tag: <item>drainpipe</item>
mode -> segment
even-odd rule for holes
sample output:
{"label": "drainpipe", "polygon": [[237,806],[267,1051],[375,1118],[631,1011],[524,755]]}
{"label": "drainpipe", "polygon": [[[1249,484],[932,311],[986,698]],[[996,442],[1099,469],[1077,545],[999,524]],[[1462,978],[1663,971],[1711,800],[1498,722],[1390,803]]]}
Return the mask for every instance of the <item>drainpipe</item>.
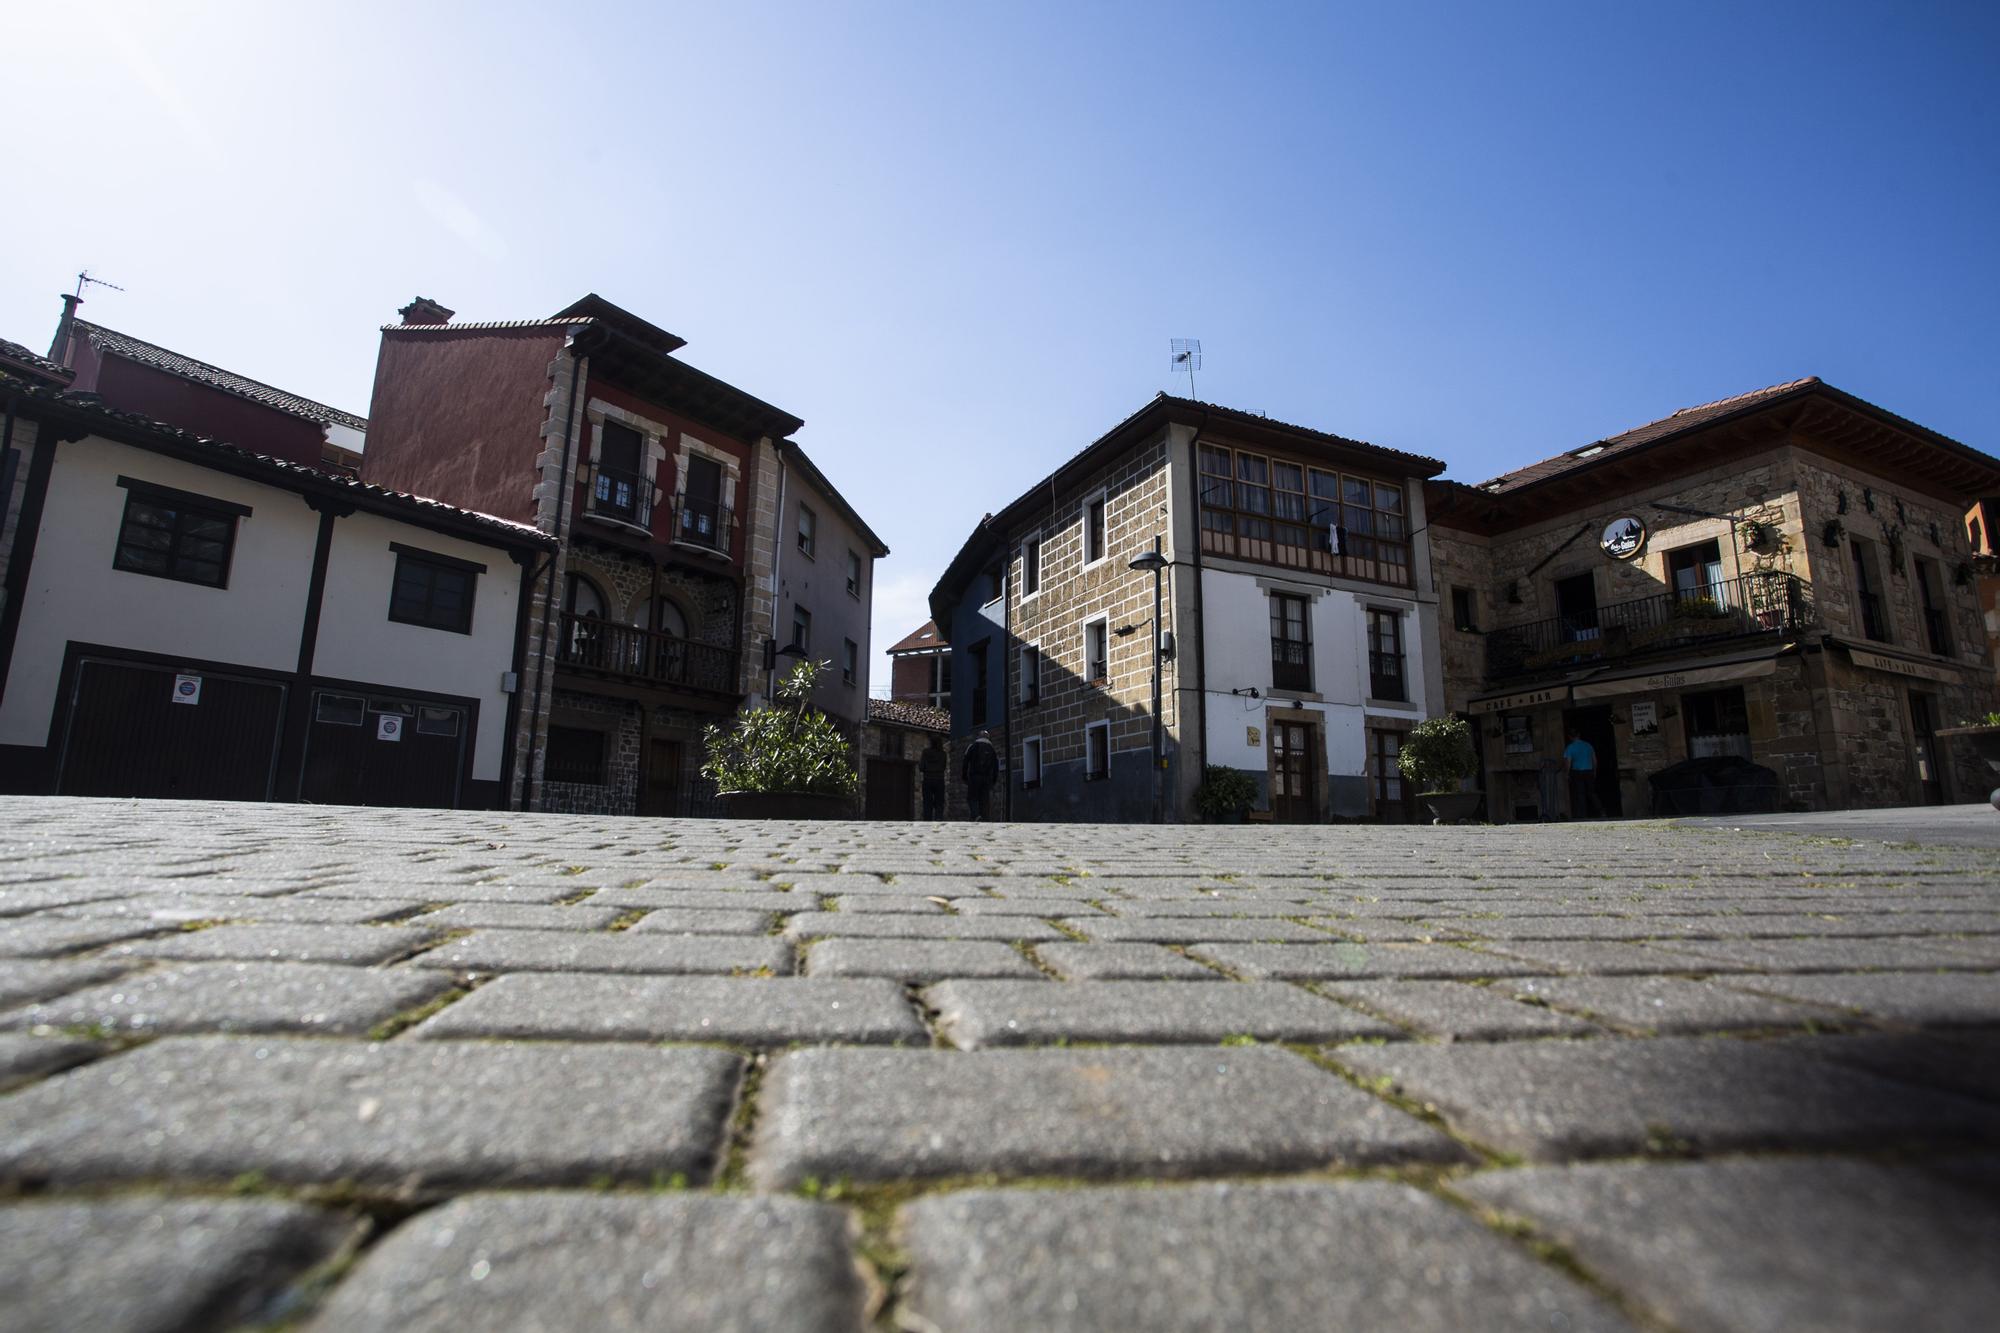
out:
{"label": "drainpipe", "polygon": [[[999,656],[998,670],[1001,680],[1003,742],[1011,762],[1012,754],[1012,715],[1013,691],[1007,687],[1009,665],[1013,659],[1011,617],[1013,584],[1012,575],[1012,549],[1010,545],[1002,551],[1002,571],[1003,639]],[[1012,806],[1015,781],[1011,777],[1004,783],[1003,814],[1008,822],[1012,821]],[[992,673],[989,669],[986,683],[990,694]]]}
{"label": "drainpipe", "polygon": [[1199,447],[1211,415],[1204,409],[1202,421],[1190,443],[1190,490],[1193,496],[1194,538],[1192,545],[1192,563],[1194,574],[1193,616],[1195,623],[1195,647],[1197,724],[1197,740],[1200,765],[1194,770],[1198,782],[1205,773],[1207,752],[1207,707],[1205,613],[1203,595],[1203,555],[1201,539],[1201,512]]}
{"label": "drainpipe", "polygon": [[[557,503],[553,535],[557,541],[556,550],[551,553],[546,568],[545,615],[538,642],[535,686],[531,706],[529,732],[530,746],[543,718],[542,691],[548,668],[550,630],[557,611],[556,563],[561,554],[568,513],[573,501],[574,482],[571,474],[581,369],[586,355],[586,335],[590,330],[586,328],[583,332],[572,334],[567,343],[572,359],[572,372],[563,428],[563,451],[558,480]],[[523,792],[523,809],[532,809],[539,790],[535,777],[531,752],[522,757],[527,766]]]}
{"label": "drainpipe", "polygon": [[[773,547],[773,561],[770,577],[770,617],[769,642],[777,647],[780,619],[779,596],[785,530],[784,519],[788,478],[788,469],[781,442],[774,441],[773,447],[778,467],[777,501],[774,514]],[[766,670],[765,701],[769,701],[775,691],[776,659],[773,655],[771,667]]]}
{"label": "drainpipe", "polygon": [[[513,552],[521,576],[517,593],[516,622],[511,667],[515,680],[515,689],[507,698],[502,760],[501,809],[506,810],[520,754],[518,731],[521,711],[522,681],[525,675],[528,629],[534,583],[543,577],[544,569],[537,561],[535,552]],[[556,554],[552,551],[541,554],[541,560],[552,566]]]}

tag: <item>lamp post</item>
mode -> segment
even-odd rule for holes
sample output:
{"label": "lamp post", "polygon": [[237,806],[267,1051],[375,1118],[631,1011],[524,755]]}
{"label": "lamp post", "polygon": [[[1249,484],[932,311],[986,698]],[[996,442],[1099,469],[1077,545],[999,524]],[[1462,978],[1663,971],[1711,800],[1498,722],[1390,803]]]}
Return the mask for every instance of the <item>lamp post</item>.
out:
{"label": "lamp post", "polygon": [[1162,575],[1169,562],[1162,553],[1160,539],[1156,534],[1151,550],[1131,559],[1128,567],[1136,571],[1149,571],[1153,577],[1153,602],[1152,629],[1153,647],[1151,713],[1151,750],[1153,823],[1162,821],[1161,774],[1163,767],[1161,701],[1162,685]]}

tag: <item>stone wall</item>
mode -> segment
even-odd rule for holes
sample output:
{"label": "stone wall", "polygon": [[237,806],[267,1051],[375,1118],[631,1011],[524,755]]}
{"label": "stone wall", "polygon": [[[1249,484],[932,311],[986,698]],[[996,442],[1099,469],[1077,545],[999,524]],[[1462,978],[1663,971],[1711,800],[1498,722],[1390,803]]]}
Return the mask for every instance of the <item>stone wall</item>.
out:
{"label": "stone wall", "polygon": [[[1492,554],[1488,538],[1436,525],[1429,534],[1434,579],[1439,599],[1439,654],[1442,664],[1446,709],[1463,712],[1469,699],[1480,693],[1485,683],[1485,651],[1483,633],[1497,624],[1501,613],[1491,572]],[[1471,632],[1458,631],[1454,618],[1453,593],[1461,589],[1470,592],[1474,607],[1475,629]]]}
{"label": "stone wall", "polygon": [[637,811],[637,795],[643,722],[638,705],[633,702],[558,689],[554,694],[550,724],[606,732],[604,783],[543,782],[536,807],[545,812],[589,814],[630,815]]}

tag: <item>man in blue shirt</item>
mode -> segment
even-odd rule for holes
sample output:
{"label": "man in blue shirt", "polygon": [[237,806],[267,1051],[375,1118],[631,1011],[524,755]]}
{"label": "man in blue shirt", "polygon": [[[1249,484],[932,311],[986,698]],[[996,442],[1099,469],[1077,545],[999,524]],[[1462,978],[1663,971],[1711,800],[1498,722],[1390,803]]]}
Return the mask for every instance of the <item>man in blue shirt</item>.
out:
{"label": "man in blue shirt", "polygon": [[1562,753],[1569,779],[1571,815],[1573,819],[1602,818],[1602,809],[1597,796],[1596,781],[1597,759],[1594,748],[1572,728],[1568,733],[1568,741]]}

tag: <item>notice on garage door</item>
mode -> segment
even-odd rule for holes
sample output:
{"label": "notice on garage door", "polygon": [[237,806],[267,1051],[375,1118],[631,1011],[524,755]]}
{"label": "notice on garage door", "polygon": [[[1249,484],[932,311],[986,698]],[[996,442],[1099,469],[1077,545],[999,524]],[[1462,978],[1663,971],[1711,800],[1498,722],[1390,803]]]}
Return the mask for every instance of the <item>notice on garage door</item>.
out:
{"label": "notice on garage door", "polygon": [[199,705],[203,678],[199,675],[177,674],[174,679],[172,702],[176,704]]}
{"label": "notice on garage door", "polygon": [[378,714],[377,738],[384,741],[397,742],[402,739],[404,718],[395,714]]}

